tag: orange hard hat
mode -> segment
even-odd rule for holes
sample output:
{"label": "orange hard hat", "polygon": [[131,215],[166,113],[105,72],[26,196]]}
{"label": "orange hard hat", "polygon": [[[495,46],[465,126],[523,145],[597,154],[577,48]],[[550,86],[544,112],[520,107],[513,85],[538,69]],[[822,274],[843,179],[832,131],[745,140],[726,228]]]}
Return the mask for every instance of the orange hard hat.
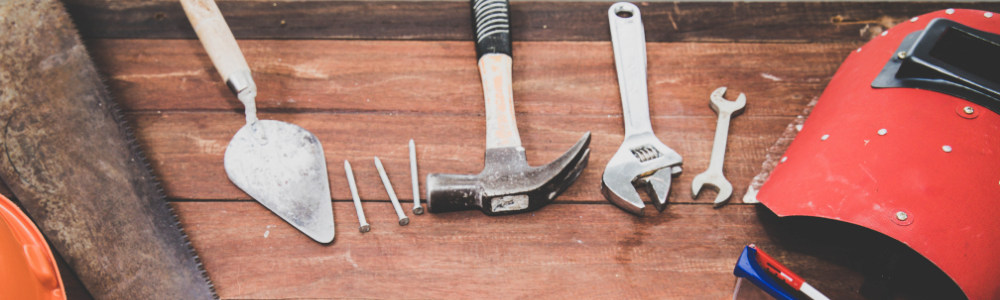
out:
{"label": "orange hard hat", "polygon": [[46,300],[62,300],[66,299],[64,288],[54,257],[45,239],[31,220],[11,201],[0,194],[0,241],[0,270],[0,287],[5,299]]}

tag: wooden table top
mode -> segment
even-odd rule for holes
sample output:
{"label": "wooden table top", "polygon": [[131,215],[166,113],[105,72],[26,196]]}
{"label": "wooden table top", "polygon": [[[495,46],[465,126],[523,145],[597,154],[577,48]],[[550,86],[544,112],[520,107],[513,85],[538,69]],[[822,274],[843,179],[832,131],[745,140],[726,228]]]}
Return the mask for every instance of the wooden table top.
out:
{"label": "wooden table top", "polygon": [[[778,138],[812,100],[817,99],[847,54],[884,30],[915,15],[951,7],[1000,10],[995,3],[640,2],[646,30],[650,111],[654,133],[684,158],[684,173],[674,180],[667,210],[635,217],[608,203],[600,193],[600,173],[623,139],[622,113],[606,14],[611,2],[516,1],[511,4],[514,46],[513,83],[517,123],[530,165],[541,165],[557,157],[588,130],[593,134],[590,163],[577,182],[552,204],[532,213],[492,218],[477,211],[412,216],[407,140],[415,139],[422,188],[428,172],[475,174],[483,168],[485,123],[481,84],[476,65],[469,6],[466,1],[218,1],[249,63],[260,91],[257,100],[261,118],[287,121],[308,129],[321,140],[327,160],[337,231],[335,242],[325,246],[312,241],[246,195],[228,180],[221,162],[227,143],[243,123],[242,106],[221,81],[176,1],[66,0],[68,8],[98,68],[126,116],[147,158],[222,299],[431,298],[591,298],[728,299],[735,281],[732,271],[742,247],[753,242],[834,299],[956,299],[956,288],[946,276],[905,246],[866,229],[810,218],[779,218],[763,206],[741,203],[742,196]],[[732,120],[724,171],[736,191],[727,206],[712,208],[715,191],[707,190],[696,200],[689,193],[692,178],[707,168],[717,116],[709,107],[709,94],[720,85],[747,96],[746,111]],[[399,226],[372,162],[379,155],[411,220],[408,226]],[[372,232],[360,234],[342,163],[351,161]]]}

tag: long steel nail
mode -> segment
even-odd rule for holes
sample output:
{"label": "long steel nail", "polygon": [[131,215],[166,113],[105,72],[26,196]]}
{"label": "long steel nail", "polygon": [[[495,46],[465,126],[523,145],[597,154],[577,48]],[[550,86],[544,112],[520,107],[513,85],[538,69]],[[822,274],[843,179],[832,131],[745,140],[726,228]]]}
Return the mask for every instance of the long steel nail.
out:
{"label": "long steel nail", "polygon": [[424,210],[420,202],[419,190],[418,173],[417,168],[415,146],[414,142],[411,138],[409,141],[409,150],[411,173],[412,183],[413,197],[414,203],[413,212],[416,216],[422,214]]}
{"label": "long steel nail", "polygon": [[358,194],[353,172],[349,162],[345,159],[344,166],[350,189],[353,198],[359,221],[360,226],[359,231],[363,233],[370,231],[370,225],[366,221],[365,215],[361,205],[361,201]]}
{"label": "long steel nail", "polygon": [[374,157],[374,161],[377,169],[395,210],[399,219],[399,225],[404,226],[409,223],[409,219],[405,214],[398,200],[389,180],[382,164],[378,157]]}

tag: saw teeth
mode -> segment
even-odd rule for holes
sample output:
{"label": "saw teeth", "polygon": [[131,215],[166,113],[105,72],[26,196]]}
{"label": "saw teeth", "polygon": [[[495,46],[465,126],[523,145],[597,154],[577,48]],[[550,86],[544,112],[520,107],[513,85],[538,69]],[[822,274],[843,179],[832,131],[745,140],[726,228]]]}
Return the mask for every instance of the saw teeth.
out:
{"label": "saw teeth", "polygon": [[167,210],[175,222],[173,227],[177,228],[187,252],[195,262],[198,273],[205,281],[212,298],[218,300],[220,298],[209,276],[207,271],[201,261],[200,257],[192,246],[189,237],[184,230],[175,211],[169,203],[160,183],[156,179],[148,160],[145,156],[136,138],[118,106],[112,100],[109,106],[113,113],[113,117],[124,130],[126,136],[125,138],[134,155],[138,157],[145,167],[146,173],[153,185],[154,193],[152,197],[160,202]]}

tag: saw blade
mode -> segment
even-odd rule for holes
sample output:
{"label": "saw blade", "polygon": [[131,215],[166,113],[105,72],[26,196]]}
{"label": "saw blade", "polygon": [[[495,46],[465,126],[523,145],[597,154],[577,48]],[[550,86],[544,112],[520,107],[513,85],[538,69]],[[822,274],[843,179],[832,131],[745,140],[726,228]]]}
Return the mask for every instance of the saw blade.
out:
{"label": "saw blade", "polygon": [[0,37],[0,147],[4,159],[0,160],[0,175],[53,246],[65,259],[95,299],[219,299],[205,271],[152,174],[136,142],[100,78],[62,4],[53,0],[11,0],[0,6],[5,32]]}

